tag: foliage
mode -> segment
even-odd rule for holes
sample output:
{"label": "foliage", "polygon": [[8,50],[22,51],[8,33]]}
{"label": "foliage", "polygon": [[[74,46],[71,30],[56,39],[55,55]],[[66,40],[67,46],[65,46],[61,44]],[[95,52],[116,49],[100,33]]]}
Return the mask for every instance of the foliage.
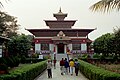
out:
{"label": "foliage", "polygon": [[100,59],[101,61],[105,59],[105,55],[101,54],[103,55],[100,55]]}
{"label": "foliage", "polygon": [[23,54],[21,57],[21,61],[20,59],[21,63],[25,64],[24,63],[26,62],[26,58]]}
{"label": "foliage", "polygon": [[26,63],[31,63],[31,60],[33,64],[34,63],[40,62],[45,60],[47,59],[43,59],[33,58],[26,58],[25,64]]}
{"label": "foliage", "polygon": [[7,65],[5,64],[0,64],[0,72],[2,70],[7,71],[8,69]]}
{"label": "foliage", "polygon": [[88,54],[83,54],[81,58],[82,60],[87,61],[88,57],[89,57]]}
{"label": "foliage", "polygon": [[11,38],[12,40],[8,42],[8,51],[10,55],[15,55],[13,56],[19,55],[23,55],[28,56],[28,50],[30,50],[30,49],[32,45],[31,46],[32,40],[32,39],[27,36],[23,34],[22,35],[16,36],[15,36]]}
{"label": "foliage", "polygon": [[95,53],[94,55],[93,53],[93,58],[100,58],[100,54]]}
{"label": "foliage", "polygon": [[1,57],[0,60],[0,64],[7,64],[7,62],[5,58],[3,57]]}
{"label": "foliage", "polygon": [[117,61],[118,59],[117,55],[114,55],[113,58],[113,62]]}
{"label": "foliage", "polygon": [[105,34],[96,39],[93,44],[94,49],[95,53],[104,53],[104,55],[113,51],[110,51],[114,49],[110,49],[107,47],[112,47],[107,43],[109,42],[110,44],[110,41],[108,41],[112,38],[110,37],[113,37],[113,34],[108,33],[106,34]]}
{"label": "foliage", "polygon": [[80,71],[90,80],[120,80],[120,74],[115,73],[104,69],[93,65],[86,62],[80,60],[80,65],[81,63],[80,67]]}
{"label": "foliage", "polygon": [[15,58],[15,67],[18,67],[20,63],[20,58],[19,60],[18,56],[13,57]]}
{"label": "foliage", "polygon": [[4,57],[0,58],[0,64],[4,64],[11,68],[16,67],[18,66],[20,62],[18,57],[17,56],[13,57],[14,56],[10,56],[8,57]]}
{"label": "foliage", "polygon": [[[0,3],[0,7],[3,7],[3,4],[1,0]],[[3,0],[6,1],[10,1],[8,0]]]}
{"label": "foliage", "polygon": [[3,58],[0,58],[0,71],[4,70],[2,71],[8,72],[8,66],[5,64],[7,64],[7,60],[6,62],[5,58],[1,57]]}
{"label": "foliage", "polygon": [[119,54],[120,56],[120,28],[116,29],[118,30],[114,30],[115,38],[114,37],[115,41],[114,45],[115,44],[114,48],[115,46],[115,51],[116,55]]}
{"label": "foliage", "polygon": [[106,56],[104,57],[111,55],[114,57],[114,56],[118,56],[116,57],[120,56],[120,47],[119,49],[120,45],[120,28],[116,29],[114,29],[114,33],[112,34],[108,33],[101,36],[95,40],[93,44],[94,50],[94,52],[99,53],[104,53],[102,54]]}
{"label": "foliage", "polygon": [[46,66],[46,61],[42,61],[42,62],[37,63],[25,66],[22,67],[10,72],[9,74],[3,75],[0,76],[0,79],[7,80],[34,80],[35,76],[36,77],[45,70],[47,65]]}
{"label": "foliage", "polygon": [[4,12],[1,12],[0,10],[0,36],[10,37],[17,34],[18,27],[19,25],[17,23],[16,17],[10,15]]}
{"label": "foliage", "polygon": [[101,0],[91,6],[90,9],[94,11],[100,11],[105,12],[108,11],[106,12],[113,10],[113,9],[117,9],[119,12],[120,8],[120,5],[119,7],[120,3],[120,0]]}
{"label": "foliage", "polygon": [[13,68],[14,66],[14,60],[10,57],[8,57],[6,58],[7,64],[8,67]]}

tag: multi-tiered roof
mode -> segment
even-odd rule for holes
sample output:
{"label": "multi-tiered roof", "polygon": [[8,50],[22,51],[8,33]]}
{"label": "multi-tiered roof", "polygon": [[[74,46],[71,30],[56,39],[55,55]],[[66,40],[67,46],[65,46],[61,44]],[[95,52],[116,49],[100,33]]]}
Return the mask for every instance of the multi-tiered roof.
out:
{"label": "multi-tiered roof", "polygon": [[67,13],[63,13],[61,10],[61,7],[58,13],[54,13],[53,16],[57,19],[55,20],[44,20],[46,24],[46,26],[47,26],[51,29],[27,29],[27,30],[37,37],[53,37],[56,36],[61,30],[66,36],[71,37],[86,37],[90,32],[94,30],[95,29],[72,29],[72,25],[73,27],[74,25],[77,20],[65,20],[65,18],[66,18],[68,14]]}

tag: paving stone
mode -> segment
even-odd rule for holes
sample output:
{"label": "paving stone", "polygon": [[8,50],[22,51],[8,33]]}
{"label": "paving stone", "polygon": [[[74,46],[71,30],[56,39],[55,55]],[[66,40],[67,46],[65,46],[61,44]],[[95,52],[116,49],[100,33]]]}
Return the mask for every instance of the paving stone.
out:
{"label": "paving stone", "polygon": [[79,72],[79,75],[77,76],[76,77],[75,73],[71,76],[70,74],[66,75],[61,75],[60,70],[59,62],[57,62],[57,65],[55,70],[53,67],[52,72],[53,77],[52,78],[48,78],[47,75],[47,71],[43,72],[43,74],[38,76],[35,80],[89,80],[85,77]]}

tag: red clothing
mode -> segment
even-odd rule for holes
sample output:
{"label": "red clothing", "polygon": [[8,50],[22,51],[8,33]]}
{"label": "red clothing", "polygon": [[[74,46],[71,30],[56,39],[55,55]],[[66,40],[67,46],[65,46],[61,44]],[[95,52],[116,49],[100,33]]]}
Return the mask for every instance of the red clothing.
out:
{"label": "red clothing", "polygon": [[62,60],[60,62],[60,66],[64,66],[65,62],[66,61]]}
{"label": "red clothing", "polygon": [[56,63],[56,60],[53,60],[54,63]]}

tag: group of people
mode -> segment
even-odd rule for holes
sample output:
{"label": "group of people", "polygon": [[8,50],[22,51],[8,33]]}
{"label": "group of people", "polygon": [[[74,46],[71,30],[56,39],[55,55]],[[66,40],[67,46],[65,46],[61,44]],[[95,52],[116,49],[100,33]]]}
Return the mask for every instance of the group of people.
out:
{"label": "group of people", "polygon": [[73,59],[70,59],[68,62],[67,58],[64,59],[63,57],[61,61],[60,60],[60,65],[61,75],[68,74],[69,71],[72,76],[73,74],[74,71],[73,71],[75,67],[75,72],[76,76],[78,76],[78,72],[80,63],[79,63],[77,59],[76,58],[74,62]]}
{"label": "group of people", "polygon": [[[73,59],[70,59],[68,62],[67,58],[64,59],[63,57],[61,61],[60,59],[60,65],[61,75],[62,75],[66,74],[66,76],[69,72],[72,76],[74,72],[74,67],[75,69],[75,73],[77,77],[78,75],[79,65],[80,65],[77,59],[76,58],[74,62]],[[52,60],[48,59],[47,66],[48,78],[52,78]],[[56,60],[53,60],[54,68],[55,70],[56,66]]]}

